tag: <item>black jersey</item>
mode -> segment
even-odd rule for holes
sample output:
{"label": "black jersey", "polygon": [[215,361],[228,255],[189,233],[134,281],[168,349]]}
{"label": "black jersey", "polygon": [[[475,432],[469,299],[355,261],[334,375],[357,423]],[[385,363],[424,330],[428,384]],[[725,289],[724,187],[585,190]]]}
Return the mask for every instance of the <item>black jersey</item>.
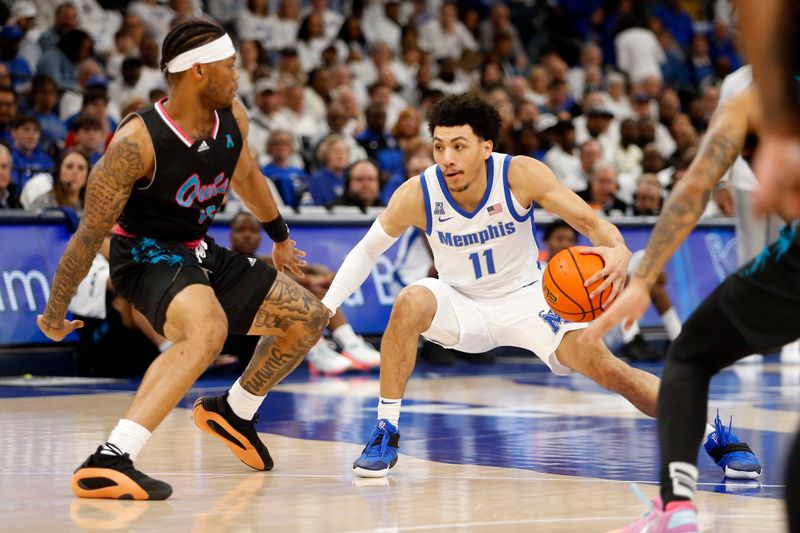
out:
{"label": "black jersey", "polygon": [[153,177],[146,176],[137,182],[119,219],[119,225],[126,233],[171,242],[185,242],[197,240],[204,236],[227,192],[243,145],[242,138],[231,107],[214,111],[214,126],[210,136],[193,140],[171,119],[164,108],[162,100],[133,113],[143,120],[153,144],[155,160]]}

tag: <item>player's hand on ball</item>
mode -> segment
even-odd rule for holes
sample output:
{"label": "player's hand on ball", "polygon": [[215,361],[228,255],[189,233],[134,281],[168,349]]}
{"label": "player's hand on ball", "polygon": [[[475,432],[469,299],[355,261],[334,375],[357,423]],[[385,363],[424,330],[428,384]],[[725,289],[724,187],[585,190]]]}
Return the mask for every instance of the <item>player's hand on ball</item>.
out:
{"label": "player's hand on ball", "polygon": [[629,328],[634,321],[642,317],[651,303],[650,289],[641,279],[633,278],[621,294],[614,305],[607,310],[586,329],[581,335],[581,342],[592,342],[600,339],[610,330],[622,321],[623,328]]}
{"label": "player's hand on ball", "polygon": [[593,298],[602,293],[610,284],[612,287],[612,291],[608,298],[604,301],[602,306],[604,310],[611,304],[622,289],[626,281],[628,266],[632,255],[629,249],[623,245],[612,247],[588,247],[581,250],[580,254],[594,254],[600,256],[604,262],[604,267],[593,276],[585,281],[584,286],[589,287],[598,280],[605,279],[589,296]]}
{"label": "player's hand on ball", "polygon": [[47,337],[55,342],[59,342],[73,331],[84,326],[84,322],[80,320],[73,320],[71,321],[63,319],[57,328],[44,321],[43,315],[37,315],[36,321],[38,326]]}
{"label": "player's hand on ball", "polygon": [[306,256],[306,252],[295,248],[296,241],[287,238],[285,241],[273,244],[272,258],[276,269],[280,272],[287,268],[296,275],[301,278],[306,276],[299,267],[306,266],[306,261],[301,258]]}

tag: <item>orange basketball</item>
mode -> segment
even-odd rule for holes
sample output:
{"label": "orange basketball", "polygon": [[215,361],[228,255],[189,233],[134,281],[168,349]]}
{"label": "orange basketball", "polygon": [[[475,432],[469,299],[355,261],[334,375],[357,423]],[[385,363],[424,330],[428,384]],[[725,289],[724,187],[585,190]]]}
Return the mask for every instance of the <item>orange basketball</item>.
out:
{"label": "orange basketball", "polygon": [[604,266],[604,261],[600,256],[593,254],[581,254],[582,246],[575,246],[561,251],[551,258],[544,272],[542,286],[545,299],[547,303],[554,312],[563,318],[572,322],[589,322],[600,316],[603,312],[602,305],[608,298],[612,290],[612,286],[607,287],[603,292],[593,298],[588,295],[604,281],[600,279],[588,287],[584,287],[585,280],[591,277]]}

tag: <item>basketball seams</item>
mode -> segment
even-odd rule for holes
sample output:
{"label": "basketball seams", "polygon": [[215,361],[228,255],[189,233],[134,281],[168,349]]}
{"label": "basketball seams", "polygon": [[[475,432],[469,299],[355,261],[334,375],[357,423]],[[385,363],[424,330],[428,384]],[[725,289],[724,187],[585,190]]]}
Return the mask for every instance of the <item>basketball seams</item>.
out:
{"label": "basketball seams", "polygon": [[582,272],[580,267],[570,247],[567,250],[572,260],[578,274],[581,280],[582,284],[581,284],[586,294],[593,320],[596,317],[596,312],[593,301],[590,295],[589,288],[585,286],[585,279]]}
{"label": "basketball seams", "polygon": [[[569,296],[569,294],[562,289],[559,285],[552,273],[550,268],[546,268],[546,272],[549,276],[554,286],[560,293],[560,297],[565,297],[577,306],[582,312],[581,319],[585,318],[587,311],[584,310],[581,304]],[[574,315],[572,314],[578,315],[578,313],[573,313],[563,312],[565,314]],[[590,306],[591,308],[591,300],[589,300]],[[545,302],[547,299],[545,296]],[[550,306],[549,302],[547,306]]]}

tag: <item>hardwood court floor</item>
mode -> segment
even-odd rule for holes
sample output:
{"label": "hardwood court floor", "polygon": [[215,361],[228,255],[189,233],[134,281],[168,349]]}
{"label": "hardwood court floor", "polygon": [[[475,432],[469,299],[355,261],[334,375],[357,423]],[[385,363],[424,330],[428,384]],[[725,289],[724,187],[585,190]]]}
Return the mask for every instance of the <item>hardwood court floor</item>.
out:
{"label": "hardwood court floor", "polygon": [[[543,366],[527,360],[505,361],[492,366],[462,364],[448,369],[421,366],[410,383],[401,418],[401,458],[386,480],[361,480],[350,469],[373,425],[378,384],[375,375],[312,380],[302,368],[267,397],[258,427],[276,462],[273,472],[255,473],[234,459],[223,444],[193,428],[189,408],[197,395],[222,392],[235,377],[203,378],[158,430],[137,461],[138,468],[173,485],[174,494],[167,502],[128,502],[75,499],[68,488],[71,471],[106,437],[129,401],[134,384],[128,382],[88,385],[4,386],[0,385],[0,532],[112,531],[269,532],[539,531],[546,532],[604,531],[624,525],[643,510],[628,486],[635,480],[649,497],[655,495],[657,454],[654,422],[639,414],[623,400],[580,377],[553,377]],[[701,490],[698,501],[704,531],[739,532],[775,532],[785,530],[781,500],[783,460],[798,422],[800,366],[771,364],[747,366],[723,373],[712,382],[712,409],[719,408],[724,419],[733,414],[735,431],[758,452],[765,470],[760,482],[723,482],[722,473],[703,452],[699,457]]]}

